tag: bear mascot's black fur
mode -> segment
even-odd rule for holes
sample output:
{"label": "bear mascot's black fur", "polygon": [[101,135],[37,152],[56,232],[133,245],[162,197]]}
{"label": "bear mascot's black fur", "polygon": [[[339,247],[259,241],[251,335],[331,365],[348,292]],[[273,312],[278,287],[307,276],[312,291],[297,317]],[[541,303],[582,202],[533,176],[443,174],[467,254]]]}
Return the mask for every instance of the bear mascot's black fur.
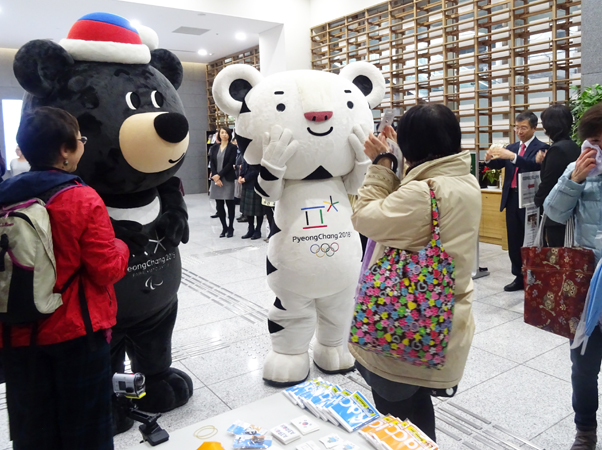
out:
{"label": "bear mascot's black fur", "polygon": [[[183,79],[182,65],[175,55],[164,49],[150,49],[141,42],[118,44],[119,51],[125,48],[125,57],[112,58],[113,48],[102,50],[108,57],[84,51],[82,56],[68,45],[54,43],[48,40],[35,40],[27,43],[16,53],[13,72],[26,92],[23,110],[41,106],[53,106],[67,110],[77,118],[83,136],[88,138],[77,173],[102,196],[113,222],[116,236],[128,243],[131,253],[127,276],[115,285],[118,305],[117,326],[113,329],[112,348],[112,363],[114,372],[124,372],[125,351],[131,360],[132,371],[146,375],[146,397],[136,401],[141,410],[152,412],[165,412],[185,404],[193,393],[192,380],[186,373],[171,367],[171,339],[177,313],[177,293],[181,278],[181,263],[177,245],[188,242],[188,214],[180,188],[180,180],[173,176],[181,166],[188,146],[188,125],[181,100],[176,91]],[[96,13],[84,17],[74,25],[67,40],[81,42],[81,37],[71,36],[75,26],[122,26],[126,33],[136,32],[125,19],[108,14]],[[115,405],[115,432],[123,432],[134,423]],[[133,45],[135,57],[131,57],[128,45]],[[136,56],[142,50],[142,60]]]}

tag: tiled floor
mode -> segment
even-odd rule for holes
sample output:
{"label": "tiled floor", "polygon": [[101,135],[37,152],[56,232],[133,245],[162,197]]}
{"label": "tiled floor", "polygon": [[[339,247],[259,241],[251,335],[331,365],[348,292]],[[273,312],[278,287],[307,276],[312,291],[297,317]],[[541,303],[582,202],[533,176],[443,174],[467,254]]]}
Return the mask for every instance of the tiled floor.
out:
{"label": "tiled floor", "polygon": [[[246,224],[235,224],[235,238],[218,238],[221,228],[218,220],[209,217],[214,210],[206,195],[191,195],[186,197],[189,207],[191,234],[190,243],[181,247],[184,270],[173,350],[175,365],[193,376],[195,394],[187,405],[163,416],[159,422],[169,432],[280,391],[264,384],[261,370],[264,357],[271,346],[265,321],[268,308],[274,300],[265,279],[265,241],[240,240],[246,229]],[[475,281],[477,290],[473,308],[477,327],[467,367],[457,395],[451,401],[503,427],[547,450],[565,450],[570,448],[574,431],[571,403],[570,364],[567,340],[523,324],[522,316],[523,293],[504,293],[503,286],[512,280],[507,254],[497,246],[480,244],[480,265],[490,268],[491,276]],[[353,390],[366,390],[357,374],[346,376],[326,376],[312,368],[312,376],[320,376]],[[6,412],[0,386],[0,450],[9,448]],[[140,441],[140,435],[135,428],[115,438],[115,449],[125,449]],[[462,434],[442,421],[448,417],[443,410],[451,407],[435,399],[439,426],[455,434]],[[438,439],[441,450],[468,449],[439,431]],[[468,439],[477,448],[505,448]],[[520,447],[520,441],[508,439],[515,447]]]}

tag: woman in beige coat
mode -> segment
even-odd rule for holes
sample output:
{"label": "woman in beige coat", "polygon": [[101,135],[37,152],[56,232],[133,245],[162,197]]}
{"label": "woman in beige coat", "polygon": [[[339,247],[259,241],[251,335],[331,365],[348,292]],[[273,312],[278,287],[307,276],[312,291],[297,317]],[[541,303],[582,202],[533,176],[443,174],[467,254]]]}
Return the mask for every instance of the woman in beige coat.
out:
{"label": "woman in beige coat", "polygon": [[[455,307],[445,365],[440,369],[412,365],[399,359],[368,351],[354,344],[349,347],[356,360],[356,366],[372,389],[376,407],[382,414],[391,414],[403,419],[408,418],[435,440],[435,417],[430,396],[453,396],[462,377],[474,331],[474,322],[472,314],[473,286],[471,275],[474,268],[481,210],[480,188],[475,176],[470,173],[471,160],[469,151],[461,151],[461,133],[459,124],[453,112],[443,105],[421,104],[410,109],[400,120],[396,137],[402,153],[410,166],[401,183],[392,170],[392,159],[384,142],[371,135],[365,143],[365,153],[374,163],[369,169],[360,191],[352,220],[356,230],[377,243],[370,258],[368,268],[382,257],[387,246],[414,252],[422,250],[431,238],[431,215],[430,188],[434,191],[439,210],[440,241],[444,249],[455,259]],[[395,132],[388,126],[387,134],[395,136]]]}

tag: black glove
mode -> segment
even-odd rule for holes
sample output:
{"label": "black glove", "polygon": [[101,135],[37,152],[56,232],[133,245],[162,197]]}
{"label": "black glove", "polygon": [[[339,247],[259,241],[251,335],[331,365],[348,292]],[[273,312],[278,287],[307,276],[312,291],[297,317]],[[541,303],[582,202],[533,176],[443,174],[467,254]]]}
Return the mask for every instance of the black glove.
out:
{"label": "black glove", "polygon": [[120,239],[125,242],[129,249],[131,254],[135,254],[143,252],[149,241],[148,236],[142,233],[143,226],[136,222],[124,220],[118,221],[112,220],[113,227],[115,232],[116,238]]}
{"label": "black glove", "polygon": [[162,214],[157,223],[156,228],[157,231],[160,236],[164,236],[168,244],[176,248],[181,242],[185,244],[189,241],[189,228],[187,218],[187,214],[177,210],[169,211],[169,210]]}
{"label": "black glove", "polygon": [[156,225],[156,229],[160,236],[164,236],[168,244],[175,247],[182,243],[187,243],[189,239],[189,232],[187,208],[180,189],[180,180],[176,177],[172,177],[164,183],[157,187],[161,201],[162,207],[164,211]]}

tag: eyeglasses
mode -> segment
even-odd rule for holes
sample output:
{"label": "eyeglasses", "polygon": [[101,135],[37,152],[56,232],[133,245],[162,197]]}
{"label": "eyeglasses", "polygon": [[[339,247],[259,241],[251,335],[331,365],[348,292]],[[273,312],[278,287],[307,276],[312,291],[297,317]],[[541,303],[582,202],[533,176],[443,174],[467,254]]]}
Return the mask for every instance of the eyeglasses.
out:
{"label": "eyeglasses", "polygon": [[532,128],[526,127],[514,127],[514,130],[517,131],[521,131],[526,132],[524,131],[528,131]]}
{"label": "eyeglasses", "polygon": [[81,136],[83,137],[76,139],[83,143],[85,145],[87,142],[88,138],[84,136]]}

